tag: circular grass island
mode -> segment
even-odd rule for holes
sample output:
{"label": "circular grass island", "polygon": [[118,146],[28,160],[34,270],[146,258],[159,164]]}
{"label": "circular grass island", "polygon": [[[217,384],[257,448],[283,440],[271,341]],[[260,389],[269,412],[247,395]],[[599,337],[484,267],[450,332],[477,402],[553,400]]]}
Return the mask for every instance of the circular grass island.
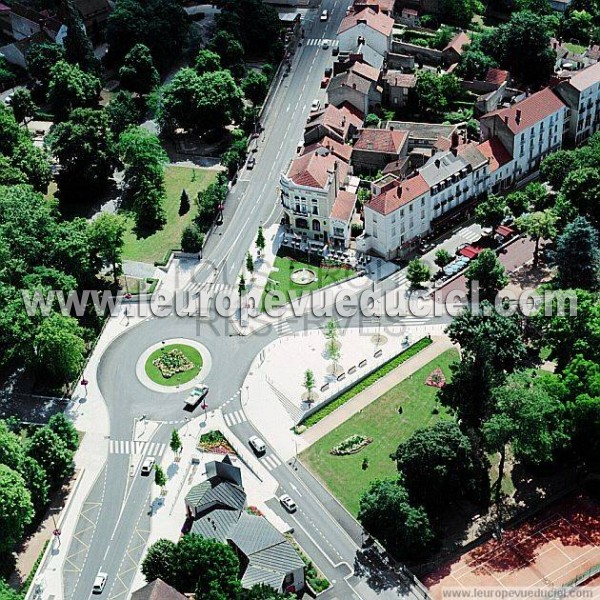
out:
{"label": "circular grass island", "polygon": [[185,384],[196,378],[202,369],[203,364],[203,360],[199,350],[189,345],[181,343],[168,344],[153,351],[146,360],[145,365],[145,372],[152,382],[164,386],[176,386]]}

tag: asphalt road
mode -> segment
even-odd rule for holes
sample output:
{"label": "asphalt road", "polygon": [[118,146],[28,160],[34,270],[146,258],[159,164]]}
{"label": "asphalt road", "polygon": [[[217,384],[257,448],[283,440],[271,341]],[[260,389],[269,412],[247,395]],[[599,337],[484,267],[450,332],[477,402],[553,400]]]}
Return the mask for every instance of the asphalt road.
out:
{"label": "asphalt road", "polygon": [[[325,0],[319,9],[309,14],[305,26],[305,40],[294,59],[290,74],[282,80],[263,118],[263,130],[255,153],[256,165],[252,171],[243,170],[226,203],[223,223],[208,240],[203,259],[194,275],[194,283],[201,283],[217,276],[216,282],[233,285],[259,226],[277,222],[281,214],[277,192],[279,176],[294,155],[312,101],[315,97],[324,98],[320,83],[324,70],[332,62],[331,51],[307,40],[333,39],[347,6],[339,1]],[[225,413],[241,409],[240,391],[251,362],[261,349],[278,336],[272,329],[246,337],[239,337],[226,319],[210,320],[170,316],[150,319],[115,340],[101,360],[98,372],[98,384],[109,409],[112,440],[117,443],[131,441],[135,419],[145,414],[148,420],[162,422],[151,441],[155,448],[165,448],[176,422],[183,423],[187,414],[182,409],[185,392],[165,394],[148,390],[134,376],[137,359],[146,348],[166,338],[185,337],[198,340],[208,348],[212,356],[212,368],[205,381],[210,387],[209,409],[223,407]],[[90,494],[81,513],[76,536],[70,543],[68,560],[64,570],[65,600],[89,599],[94,577],[100,569],[110,575],[103,597],[113,600],[127,598],[149,531],[152,477],[130,476],[130,455],[110,454],[106,465]],[[280,484],[280,493],[288,492],[297,499],[300,509],[293,515],[283,515],[294,526],[296,537],[322,571],[335,585],[324,597],[341,599],[362,598],[388,598],[406,595],[407,591],[393,571],[380,559],[366,558],[361,550],[362,533],[358,524],[299,463],[286,464],[276,457],[277,466],[271,471]],[[320,319],[310,318],[289,321],[290,331],[322,326]],[[234,427],[234,432],[242,440],[259,433],[247,420]],[[321,22],[317,16],[324,7],[330,11],[329,21]],[[343,326],[359,326],[358,316]],[[389,281],[383,287],[394,287]]]}

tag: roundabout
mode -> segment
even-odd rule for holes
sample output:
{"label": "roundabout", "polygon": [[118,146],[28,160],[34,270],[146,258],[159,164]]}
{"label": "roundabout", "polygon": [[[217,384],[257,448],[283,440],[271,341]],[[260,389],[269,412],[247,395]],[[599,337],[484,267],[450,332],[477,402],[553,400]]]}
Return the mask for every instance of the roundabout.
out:
{"label": "roundabout", "polygon": [[181,338],[176,338],[161,341],[147,348],[140,356],[136,364],[136,376],[143,385],[154,391],[169,393],[190,389],[206,378],[212,366],[212,361],[210,353],[204,345],[191,339]]}

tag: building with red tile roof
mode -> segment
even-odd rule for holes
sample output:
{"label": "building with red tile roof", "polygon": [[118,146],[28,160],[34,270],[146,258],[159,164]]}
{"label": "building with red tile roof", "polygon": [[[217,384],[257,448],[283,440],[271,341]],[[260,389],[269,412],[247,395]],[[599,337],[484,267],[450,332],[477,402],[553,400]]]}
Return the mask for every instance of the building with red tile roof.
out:
{"label": "building with red tile roof", "polygon": [[348,141],[353,134],[362,126],[364,118],[363,114],[355,108],[346,104],[338,107],[330,104],[322,110],[312,113],[308,118],[305,128],[304,139],[307,144],[311,144],[316,142],[326,136],[341,143]]}
{"label": "building with red tile roof", "polygon": [[394,12],[395,0],[355,0],[352,6],[352,10],[355,12],[359,12],[363,9],[367,7],[380,12],[387,15],[392,16]]}
{"label": "building with red tile roof", "polygon": [[546,155],[562,147],[563,136],[568,110],[564,102],[548,87],[507,108],[496,110],[486,114],[480,120],[480,126],[482,141],[498,138],[511,157],[514,159],[515,179],[519,180],[538,168],[541,161]]}
{"label": "building with red tile roof", "polygon": [[408,131],[367,128],[361,129],[352,150],[352,163],[356,172],[373,174],[381,170],[388,164],[406,155],[408,146]]}
{"label": "building with red tile roof", "polygon": [[379,84],[380,71],[369,65],[359,62],[355,62],[344,72],[338,74],[332,78],[327,89],[327,97],[330,104],[335,106],[350,105],[363,114],[368,113],[372,107],[380,106],[382,101],[382,88]]}
{"label": "building with red tile roof", "polygon": [[450,41],[443,50],[442,53],[443,57],[447,64],[453,64],[458,62],[463,53],[466,46],[470,44],[471,40],[469,36],[463,31],[459,31]]}
{"label": "building with red tile roof", "polygon": [[509,72],[498,68],[489,68],[484,78],[484,82],[499,86],[503,84],[508,81],[509,77]]}
{"label": "building with red tile roof", "polygon": [[303,154],[314,152],[318,148],[324,147],[328,149],[333,155],[348,163],[350,162],[352,153],[352,146],[340,143],[326,136],[324,138],[317,142],[305,147],[302,153]]}

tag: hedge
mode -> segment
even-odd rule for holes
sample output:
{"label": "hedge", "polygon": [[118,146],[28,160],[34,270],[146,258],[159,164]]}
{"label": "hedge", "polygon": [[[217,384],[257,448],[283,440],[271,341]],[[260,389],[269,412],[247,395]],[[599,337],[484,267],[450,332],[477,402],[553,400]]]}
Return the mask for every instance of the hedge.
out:
{"label": "hedge", "polygon": [[38,556],[33,566],[25,580],[23,582],[18,592],[22,595],[23,599],[27,594],[33,582],[35,576],[45,553],[47,547],[51,540],[46,540],[41,551]]}
{"label": "hedge", "polygon": [[351,388],[336,398],[328,404],[308,417],[302,424],[307,427],[314,425],[338,408],[382,378],[432,343],[431,338],[427,337],[421,339],[399,354],[382,365],[372,373],[364,378]]}

